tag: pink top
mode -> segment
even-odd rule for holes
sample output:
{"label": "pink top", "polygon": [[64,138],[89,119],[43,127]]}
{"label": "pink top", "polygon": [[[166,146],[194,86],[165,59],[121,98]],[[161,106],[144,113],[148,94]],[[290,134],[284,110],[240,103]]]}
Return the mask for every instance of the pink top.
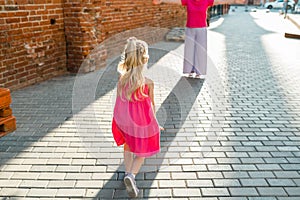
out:
{"label": "pink top", "polygon": [[214,1],[215,0],[181,0],[182,4],[182,5],[187,6],[187,20],[186,27],[191,28],[200,28],[207,27],[207,21],[206,23],[207,15],[207,11],[208,7],[213,5]]}

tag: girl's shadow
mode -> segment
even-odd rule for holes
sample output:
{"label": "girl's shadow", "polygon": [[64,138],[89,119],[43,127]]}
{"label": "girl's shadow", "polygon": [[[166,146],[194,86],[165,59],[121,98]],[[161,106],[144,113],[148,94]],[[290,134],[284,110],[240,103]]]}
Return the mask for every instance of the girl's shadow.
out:
{"label": "girl's shadow", "polygon": [[[153,180],[155,180],[159,170],[164,161],[168,159],[168,149],[176,137],[182,133],[186,135],[189,133],[181,131],[184,124],[188,119],[188,116],[193,106],[197,100],[198,95],[205,81],[201,79],[194,79],[185,77],[181,77],[175,86],[161,105],[157,113],[158,121],[165,129],[161,134],[161,152],[153,158],[146,159],[145,163],[146,167],[145,173],[141,171],[137,176],[137,184],[140,189],[139,198],[146,198],[149,196],[150,188],[153,188]],[[124,176],[123,168],[119,167],[113,177],[104,184],[102,188],[96,196],[95,199],[123,199],[127,197],[127,193],[122,180]],[[153,159],[153,163],[151,159]]]}

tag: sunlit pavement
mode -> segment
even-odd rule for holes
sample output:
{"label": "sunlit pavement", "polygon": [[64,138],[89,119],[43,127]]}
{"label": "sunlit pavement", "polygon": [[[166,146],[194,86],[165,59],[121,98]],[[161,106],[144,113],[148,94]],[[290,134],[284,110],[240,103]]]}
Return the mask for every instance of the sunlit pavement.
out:
{"label": "sunlit pavement", "polygon": [[[212,23],[208,31],[208,73],[205,80],[191,79],[181,76],[183,49],[183,43],[161,42],[150,46],[150,64],[145,73],[155,81],[155,92],[158,120],[166,129],[161,135],[161,151],[158,155],[146,160],[141,172],[137,177],[137,184],[140,189],[139,199],[165,199],[246,200],[298,200],[300,196],[300,100],[300,40],[285,38],[284,33],[288,31],[298,31],[292,23],[275,12],[268,13],[263,10],[246,13],[243,7],[239,7],[234,11]],[[63,76],[32,86],[12,92],[13,103],[12,108],[17,120],[17,130],[0,139],[0,199],[41,199],[127,199],[127,194],[122,181],[124,169],[122,155],[122,148],[115,145],[110,130],[117,75],[115,68],[119,58],[111,61],[107,68],[96,72],[77,76]]]}

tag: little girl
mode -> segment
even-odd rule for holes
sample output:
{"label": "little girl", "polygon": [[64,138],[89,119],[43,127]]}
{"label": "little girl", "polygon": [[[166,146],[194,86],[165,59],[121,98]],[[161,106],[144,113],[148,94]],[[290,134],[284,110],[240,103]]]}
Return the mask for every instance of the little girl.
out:
{"label": "little girl", "polygon": [[145,157],[149,157],[159,152],[160,150],[160,129],[155,116],[154,91],[154,85],[153,81],[143,76],[143,70],[148,61],[148,49],[146,43],[131,36],[127,41],[122,58],[118,66],[118,70],[121,75],[120,76],[117,87],[117,94],[112,123],[112,131],[114,139],[118,146],[124,145],[124,154],[125,174],[124,181],[129,197],[137,197],[139,192],[135,180],[135,176],[139,171],[144,161]]}

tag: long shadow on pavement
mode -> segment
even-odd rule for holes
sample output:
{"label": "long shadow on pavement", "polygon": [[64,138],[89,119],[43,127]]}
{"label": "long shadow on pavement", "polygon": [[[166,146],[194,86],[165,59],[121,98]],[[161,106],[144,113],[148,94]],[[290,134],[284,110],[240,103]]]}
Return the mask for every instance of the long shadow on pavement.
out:
{"label": "long shadow on pavement", "polygon": [[[160,109],[157,111],[158,121],[160,121],[159,116],[164,116],[166,119],[165,123],[160,125],[167,127],[172,127],[172,131],[173,132],[169,133],[167,128],[161,135],[161,153],[159,154],[159,158],[156,163],[158,168],[163,161],[168,150],[168,146],[176,137],[182,126],[187,119],[189,113],[192,108],[203,85],[204,81],[199,79],[191,79],[182,76],[175,86],[161,105]],[[116,174],[109,180],[105,183],[103,187],[96,196],[95,199],[119,199],[126,198],[127,194],[122,181],[124,174],[123,170],[120,168],[116,170]],[[138,174],[137,179],[137,185],[140,186],[140,198],[147,198],[149,194],[152,183],[156,176],[157,172],[150,171],[149,174],[152,176],[146,176],[147,172],[142,172]]]}
{"label": "long shadow on pavement", "polygon": [[[77,77],[73,75],[65,75],[15,91],[12,92],[12,104],[13,114],[17,119],[17,130],[0,139],[0,159],[0,165],[4,165],[10,163],[10,159],[14,159],[18,158],[22,159],[27,157],[18,155],[23,151],[27,153],[30,158],[38,159],[41,153],[30,153],[31,149],[25,150],[36,142],[46,142],[43,144],[51,143],[54,148],[58,142],[50,132],[55,131],[56,135],[65,137],[74,136],[74,133],[68,132],[67,128],[73,128],[72,123],[67,123],[71,118],[87,106],[95,101],[95,98],[90,98],[78,107],[74,109],[74,89]],[[116,70],[117,63],[119,62],[119,57],[112,59],[108,70],[104,71],[105,75],[96,83],[97,87],[97,91],[96,98],[100,98],[115,88],[117,81],[118,74]],[[155,63],[163,56],[180,45],[180,43],[170,43],[163,49],[149,47],[150,58],[148,67],[151,67]],[[87,78],[97,76],[102,73],[98,71],[85,75]],[[80,98],[86,98],[91,94],[85,93]],[[61,146],[68,146],[67,142]],[[84,85],[85,87],[89,88],[89,85]]]}
{"label": "long shadow on pavement", "polygon": [[[238,123],[230,123],[230,129],[225,129],[224,134],[228,136],[226,140],[219,141],[225,147],[230,148],[234,151],[224,151],[225,158],[219,163],[229,165],[231,170],[223,171],[215,171],[215,173],[222,173],[224,180],[224,184],[219,184],[217,189],[224,191],[219,196],[229,195],[234,190],[231,185],[234,184],[242,190],[246,188],[253,191],[251,194],[243,194],[236,198],[249,198],[250,195],[265,196],[261,198],[275,198],[278,196],[287,196],[285,182],[287,178],[300,178],[297,169],[293,167],[295,163],[299,163],[299,155],[296,141],[289,141],[293,139],[299,140],[299,129],[297,119],[293,118],[296,114],[292,112],[293,103],[289,99],[293,98],[292,91],[294,87],[289,88],[296,83],[289,78],[294,75],[286,71],[292,63],[284,59],[277,56],[282,54],[274,46],[280,42],[284,45],[288,45],[293,49],[297,48],[297,41],[293,41],[276,32],[272,32],[270,28],[264,29],[254,22],[255,19],[261,24],[268,14],[266,12],[262,18],[246,13],[237,13],[239,16],[227,18],[222,25],[212,30],[225,36],[225,57],[228,62],[225,71],[226,88],[228,88],[229,115],[225,121],[235,121]],[[272,191],[276,191],[277,189],[282,191],[281,195],[270,192],[265,194],[264,190]],[[296,186],[296,184],[290,182],[288,186]],[[286,152],[285,149],[290,149],[290,152]],[[265,27],[271,26],[269,22]],[[286,84],[284,87],[282,83]]]}
{"label": "long shadow on pavement", "polygon": [[[17,130],[13,133],[7,135],[0,139],[0,166],[1,174],[5,175],[5,172],[14,173],[12,168],[16,165],[22,166],[27,173],[39,173],[39,174],[56,172],[56,166],[68,166],[73,165],[73,162],[80,162],[81,157],[74,157],[70,154],[76,155],[77,150],[82,148],[80,137],[77,133],[74,124],[74,115],[78,114],[81,110],[74,110],[73,93],[76,77],[71,75],[59,77],[22,89],[12,92],[13,104],[12,103],[13,113],[17,119]],[[115,88],[117,79],[116,65],[119,59],[112,61],[113,71],[108,70],[107,79],[101,79],[98,83],[96,98],[100,98]],[[150,58],[150,67],[171,50],[182,44],[178,43],[173,43],[168,45],[163,49],[159,49],[149,50]],[[19,189],[29,189],[26,185],[17,187]],[[106,84],[104,90],[99,89]],[[86,164],[82,163],[83,167]],[[83,104],[81,108],[84,109]],[[74,164],[78,166],[81,164]],[[42,190],[44,188],[38,187]]]}

